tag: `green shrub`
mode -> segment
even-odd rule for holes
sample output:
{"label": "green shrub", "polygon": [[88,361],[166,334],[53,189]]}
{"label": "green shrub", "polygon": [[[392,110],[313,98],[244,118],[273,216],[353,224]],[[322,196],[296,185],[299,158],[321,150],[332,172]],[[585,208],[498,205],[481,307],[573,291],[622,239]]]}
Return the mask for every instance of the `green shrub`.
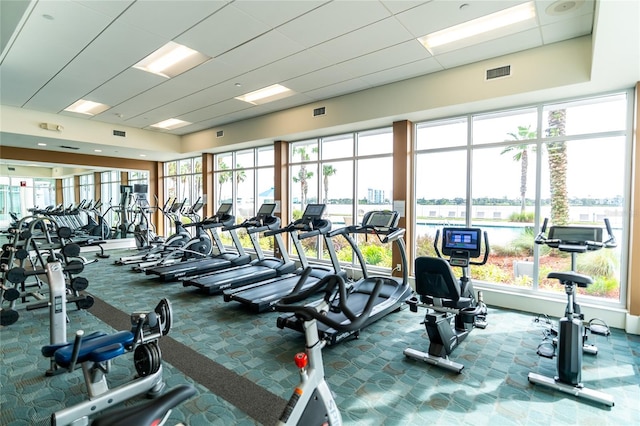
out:
{"label": "green shrub", "polygon": [[379,245],[372,244],[368,245],[360,246],[361,251],[365,260],[367,264],[372,265],[384,267],[391,267],[391,263],[392,253],[391,249]]}
{"label": "green shrub", "polygon": [[509,217],[509,221],[513,222],[517,222],[532,223],[534,220],[535,215],[534,212],[513,212]]}
{"label": "green shrub", "polygon": [[594,277],[600,277],[609,278],[614,277],[619,266],[617,257],[613,250],[601,250],[588,252],[582,255],[578,256],[577,267],[579,272]]}

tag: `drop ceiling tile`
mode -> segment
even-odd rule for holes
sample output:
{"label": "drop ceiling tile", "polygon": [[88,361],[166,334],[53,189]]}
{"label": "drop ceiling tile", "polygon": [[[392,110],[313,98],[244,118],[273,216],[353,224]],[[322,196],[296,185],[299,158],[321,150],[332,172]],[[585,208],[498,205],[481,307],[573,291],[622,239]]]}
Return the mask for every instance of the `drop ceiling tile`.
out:
{"label": "drop ceiling tile", "polygon": [[210,15],[215,13],[230,2],[226,0],[214,0],[200,1],[182,0],[180,1],[137,1],[125,11],[120,20],[138,28],[163,37],[165,40],[163,44],[178,36]]}
{"label": "drop ceiling tile", "polygon": [[175,41],[212,57],[218,56],[243,44],[257,36],[270,30],[269,26],[257,20],[231,4],[221,9],[198,24],[174,39]]}
{"label": "drop ceiling tile", "polygon": [[247,14],[268,25],[269,27],[274,28],[308,12],[328,2],[327,0],[322,0],[318,1],[312,0],[271,0],[267,1],[261,0],[244,0],[239,2],[234,3],[234,6],[240,9]]}
{"label": "drop ceiling tile", "polygon": [[310,47],[347,33],[390,16],[389,11],[379,2],[370,1],[366,3],[366,7],[361,7],[364,3],[356,1],[338,1],[325,4],[302,16],[281,26],[277,29],[293,40],[297,41],[306,47]]}
{"label": "drop ceiling tile", "polygon": [[352,79],[356,77],[345,72],[344,67],[339,64],[337,64],[304,75],[299,77],[284,81],[283,85],[298,93],[302,93],[338,83],[344,81]]}
{"label": "drop ceiling tile", "polygon": [[313,90],[305,92],[305,95],[309,96],[317,100],[323,100],[363,90],[371,87],[369,83],[361,79],[356,78],[351,80],[343,81]]}
{"label": "drop ceiling tile", "polygon": [[340,62],[376,51],[410,40],[415,39],[395,18],[391,17],[377,22],[315,46],[313,50],[336,62]]}
{"label": "drop ceiling tile", "polygon": [[303,50],[305,48],[300,44],[295,42],[277,30],[272,30],[236,48],[221,55],[219,58],[238,70],[239,75],[269,64]]}
{"label": "drop ceiling tile", "polygon": [[570,19],[566,19],[562,21],[542,26],[541,29],[543,41],[546,45],[547,44],[582,36],[592,33],[593,23],[593,15],[587,14]]}
{"label": "drop ceiling tile", "polygon": [[111,105],[115,107],[128,99],[157,85],[166,82],[165,78],[151,73],[145,72],[132,68],[128,68],[108,81],[96,88],[87,95],[87,99]]}
{"label": "drop ceiling tile", "polygon": [[[536,3],[536,9],[539,22],[543,26],[553,23],[570,19],[573,19],[579,16],[590,14],[594,14],[595,6],[595,0],[562,1],[556,0],[538,0]],[[554,13],[553,6],[559,6],[563,3],[566,5],[570,5],[574,4],[577,7],[558,13]]]}
{"label": "drop ceiling tile", "polygon": [[426,3],[431,0],[424,1],[416,0],[381,0],[381,3],[390,11],[394,14],[397,14],[416,7]]}

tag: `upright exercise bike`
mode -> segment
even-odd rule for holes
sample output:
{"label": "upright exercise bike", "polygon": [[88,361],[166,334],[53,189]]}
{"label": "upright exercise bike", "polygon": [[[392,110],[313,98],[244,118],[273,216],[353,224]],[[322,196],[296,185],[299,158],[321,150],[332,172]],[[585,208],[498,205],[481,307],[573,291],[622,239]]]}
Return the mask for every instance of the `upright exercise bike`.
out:
{"label": "upright exercise bike", "polygon": [[[476,296],[468,273],[469,265],[484,265],[487,261],[490,252],[487,233],[477,228],[443,228],[442,253],[438,250],[439,230],[438,230],[433,244],[438,257],[417,257],[415,263],[416,292],[420,297],[414,296],[407,301],[412,312],[417,312],[418,307],[427,307],[424,323],[430,340],[428,353],[409,348],[404,350],[405,356],[423,361],[458,373],[462,372],[464,365],[451,361],[448,357],[453,351],[468,335],[474,327],[485,329],[487,325],[487,309],[482,300],[481,292]],[[452,266],[462,268],[462,276],[459,280],[453,273]],[[482,250],[481,235],[484,235],[484,254],[481,261],[470,260],[480,257]],[[449,256],[448,260],[443,258],[442,254]]]}
{"label": "upright exercise bike", "polygon": [[538,355],[547,358],[557,357],[557,376],[552,378],[531,372],[528,376],[529,382],[541,385],[609,406],[614,406],[614,400],[612,396],[602,392],[586,388],[581,382],[583,352],[593,355],[597,355],[597,347],[587,343],[587,330],[596,335],[609,336],[610,330],[602,321],[593,319],[586,328],[583,323],[584,316],[575,300],[576,287],[585,288],[594,282],[592,278],[576,272],[576,262],[577,254],[607,248],[615,248],[617,244],[611,229],[609,220],[604,218],[608,239],[603,241],[602,227],[551,226],[546,237],[545,233],[548,220],[544,220],[541,231],[534,241],[538,244],[542,244],[571,254],[571,272],[550,272],[548,278],[557,279],[564,285],[567,296],[567,304],[564,317],[559,320],[559,328],[550,330],[551,335],[557,335],[557,339],[542,342],[537,349]]}
{"label": "upright exercise bike", "polygon": [[[342,424],[341,416],[325,378],[322,357],[322,348],[327,345],[327,340],[320,338],[317,327],[318,321],[342,332],[347,332],[360,329],[368,318],[375,304],[383,285],[383,279],[376,279],[374,287],[364,308],[360,314],[355,313],[349,308],[347,287],[341,275],[327,275],[316,283],[305,288],[305,282],[311,273],[311,268],[306,268],[298,283],[291,293],[280,300],[275,306],[276,311],[293,313],[303,321],[306,343],[306,352],[296,354],[294,360],[296,365],[300,370],[300,382],[294,391],[279,419],[278,425],[327,425],[336,426]],[[294,305],[319,292],[324,292],[324,297],[320,303],[312,305]],[[329,309],[342,312],[347,320],[339,322],[326,315]],[[338,295],[338,301],[333,301]]]}

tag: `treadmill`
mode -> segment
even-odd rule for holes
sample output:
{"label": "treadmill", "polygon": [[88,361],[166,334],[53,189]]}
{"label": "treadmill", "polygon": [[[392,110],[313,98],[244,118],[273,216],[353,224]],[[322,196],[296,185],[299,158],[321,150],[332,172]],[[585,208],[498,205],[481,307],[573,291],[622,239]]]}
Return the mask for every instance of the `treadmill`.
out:
{"label": "treadmill", "polygon": [[292,273],[296,270],[295,263],[290,260],[280,233],[274,235],[276,245],[275,249],[281,254],[283,258],[266,257],[259,243],[259,234],[263,232],[278,229],[280,225],[280,218],[273,216],[276,204],[262,204],[256,216],[230,228],[245,227],[258,257],[248,264],[204,275],[193,277],[183,281],[183,287],[194,286],[206,294],[220,294],[226,289],[238,287]]}
{"label": "treadmill", "polygon": [[[247,264],[251,261],[250,255],[246,254],[241,244],[235,229],[227,229],[235,223],[235,218],[231,213],[233,205],[230,203],[222,203],[215,214],[201,222],[202,228],[208,231],[212,240],[217,248],[219,254],[200,259],[192,259],[164,266],[159,266],[145,270],[147,275],[156,275],[159,280],[164,282],[175,281],[181,278],[199,275],[232,267]],[[237,252],[227,252],[217,231],[219,227],[230,232],[232,240]]]}
{"label": "treadmill", "polygon": [[330,221],[322,218],[325,208],[325,204],[309,204],[306,208],[301,219],[296,220],[286,227],[264,233],[268,236],[286,232],[290,234],[294,247],[299,257],[301,268],[294,273],[286,276],[268,280],[233,289],[228,289],[223,292],[225,301],[236,301],[249,307],[251,311],[259,313],[269,310],[283,297],[291,293],[298,282],[302,271],[310,267],[300,240],[322,235],[332,263],[332,268],[319,265],[313,265],[304,286],[301,290],[313,285],[328,274],[345,274],[341,270],[332,240],[326,237],[332,226]]}
{"label": "treadmill", "polygon": [[[369,316],[360,329],[348,332],[340,332],[324,324],[318,323],[318,331],[322,339],[326,340],[328,345],[336,344],[352,336],[357,337],[362,329],[387,315],[404,307],[406,301],[413,293],[408,281],[408,265],[404,240],[405,229],[396,227],[399,217],[398,213],[394,211],[371,211],[364,215],[362,225],[350,226],[338,229],[328,234],[330,238],[339,235],[343,235],[353,249],[359,261],[363,274],[363,278],[353,284],[348,294],[348,305],[355,315],[359,315],[363,310],[374,288],[377,279],[383,279],[383,286],[377,298],[374,306]],[[369,276],[363,254],[352,236],[357,234],[374,235],[383,244],[393,243],[399,250],[401,256],[402,272],[402,277],[384,276]],[[293,314],[283,314],[278,317],[277,326],[282,329],[288,328],[303,332],[303,322]],[[335,321],[345,323],[349,321],[343,313],[330,310],[327,314]],[[337,303],[338,295],[336,295],[333,303]],[[322,301],[317,301],[310,304],[314,305]]]}

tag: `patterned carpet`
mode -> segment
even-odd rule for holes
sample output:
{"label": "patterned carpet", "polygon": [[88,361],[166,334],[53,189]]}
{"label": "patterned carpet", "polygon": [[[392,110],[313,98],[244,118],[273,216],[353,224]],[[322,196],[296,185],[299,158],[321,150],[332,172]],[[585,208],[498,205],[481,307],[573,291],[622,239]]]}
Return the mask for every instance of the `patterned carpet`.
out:
{"label": "patterned carpet", "polygon": [[[640,424],[640,338],[614,329],[611,338],[591,337],[600,350],[597,356],[585,355],[582,376],[585,386],[614,395],[616,405],[611,408],[528,383],[527,376],[530,371],[553,376],[556,362],[535,355],[544,331],[531,314],[490,308],[487,328],[474,330],[452,355],[451,359],[466,365],[461,375],[404,357],[403,350],[408,347],[427,351],[428,341],[422,322],[425,312],[413,313],[407,309],[393,314],[364,330],[359,338],[324,349],[326,375],[345,423],[352,425],[462,424],[489,425],[609,424]],[[292,360],[295,353],[304,349],[302,335],[290,330],[280,330],[275,325],[278,313],[253,314],[237,303],[224,303],[222,296],[205,296],[178,283],[159,283],[149,276],[132,272],[128,266],[113,266],[112,261],[126,251],[116,251],[111,259],[88,265],[83,274],[91,281],[87,291],[123,314],[117,321],[127,320],[125,313],[151,310],[163,296],[172,302],[175,323],[169,336],[177,344],[159,344],[165,353],[165,377],[169,387],[186,382],[195,384],[198,394],[173,411],[168,424],[183,423],[190,425],[249,425],[274,423],[299,378]],[[47,310],[27,311],[20,305],[20,319],[16,324],[0,329],[0,405],[0,425],[48,424],[50,413],[85,399],[84,383],[80,371],[53,377],[43,376],[50,363],[40,353],[40,347],[49,341]],[[112,318],[96,318],[92,311],[78,311],[70,306],[68,330],[69,337],[78,329],[111,331]],[[110,378],[116,383],[125,383],[134,375],[130,354],[116,359]],[[247,396],[267,391],[273,403],[263,405]],[[212,387],[210,375],[217,371],[221,382]],[[211,361],[195,365],[198,356]],[[191,351],[197,357],[180,356]]]}

